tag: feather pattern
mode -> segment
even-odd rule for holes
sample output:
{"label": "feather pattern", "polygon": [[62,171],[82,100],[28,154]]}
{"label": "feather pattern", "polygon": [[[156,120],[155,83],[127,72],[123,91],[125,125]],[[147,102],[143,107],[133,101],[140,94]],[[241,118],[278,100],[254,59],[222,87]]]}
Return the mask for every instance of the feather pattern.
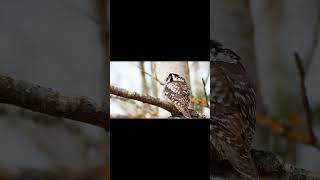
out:
{"label": "feather pattern", "polygon": [[250,153],[251,145],[255,129],[256,96],[254,91],[247,76],[244,68],[240,61],[240,57],[232,51],[228,49],[224,49],[220,46],[219,46],[212,50],[215,54],[211,53],[212,58],[210,67],[211,75],[211,112],[210,135],[210,141],[211,145],[220,155],[223,159],[228,160],[233,167],[240,176],[247,179],[258,179],[258,173]]}
{"label": "feather pattern", "polygon": [[190,103],[190,98],[191,92],[190,88],[183,78],[176,74],[169,74],[169,76],[167,77],[165,86],[163,92],[164,97],[170,102],[187,118],[191,118],[188,107]]}

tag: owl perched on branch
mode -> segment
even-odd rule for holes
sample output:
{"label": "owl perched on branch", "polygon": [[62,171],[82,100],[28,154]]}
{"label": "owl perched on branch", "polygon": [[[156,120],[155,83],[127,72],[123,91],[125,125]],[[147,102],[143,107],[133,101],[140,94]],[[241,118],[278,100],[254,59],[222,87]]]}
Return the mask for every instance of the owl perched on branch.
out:
{"label": "owl perched on branch", "polygon": [[189,86],[183,77],[179,76],[178,74],[170,73],[166,79],[166,80],[163,92],[164,97],[171,103],[182,113],[185,118],[191,118],[188,107],[189,107],[190,101],[191,90]]}
{"label": "owl perched on branch", "polygon": [[251,85],[248,78],[244,67],[241,63],[241,59],[237,54],[230,50],[222,47],[222,45],[216,41],[211,40],[210,45],[210,51],[211,93],[211,100],[210,145],[222,158],[230,163],[239,177],[246,179],[258,179],[258,173],[250,153],[252,140],[255,130],[255,125],[256,121],[255,117],[256,103],[256,98],[254,90]]}

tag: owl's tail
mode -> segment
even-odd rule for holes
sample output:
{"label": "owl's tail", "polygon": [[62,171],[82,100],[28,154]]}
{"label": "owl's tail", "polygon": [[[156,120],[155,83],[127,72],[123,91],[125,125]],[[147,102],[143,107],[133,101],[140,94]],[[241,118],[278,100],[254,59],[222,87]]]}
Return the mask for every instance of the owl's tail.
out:
{"label": "owl's tail", "polygon": [[231,162],[231,163],[236,171],[244,177],[248,179],[258,180],[259,178],[259,176],[256,168],[250,153],[243,156],[240,153],[239,156],[240,161],[238,162]]}
{"label": "owl's tail", "polygon": [[187,107],[185,110],[181,111],[184,117],[189,118],[191,118],[191,116]]}
{"label": "owl's tail", "polygon": [[229,153],[231,153],[229,157],[233,157],[229,159],[229,161],[233,167],[240,175],[242,177],[245,179],[250,179],[255,180],[259,179],[259,175],[256,167],[251,156],[251,154],[250,152],[246,153],[240,153],[233,150],[229,151]]}
{"label": "owl's tail", "polygon": [[179,103],[174,103],[175,107],[182,113],[185,118],[191,118],[191,116],[188,108],[189,104],[189,97],[184,97],[182,98],[177,101]]}
{"label": "owl's tail", "polygon": [[[258,180],[259,178],[258,172],[256,168],[255,164],[251,156],[250,150],[246,152],[244,151],[234,149],[228,145],[227,145],[220,141],[220,142],[222,145],[221,147],[226,154],[227,152],[227,157],[226,157],[233,167],[237,172],[243,179]],[[237,147],[240,149],[241,149],[241,147]]]}

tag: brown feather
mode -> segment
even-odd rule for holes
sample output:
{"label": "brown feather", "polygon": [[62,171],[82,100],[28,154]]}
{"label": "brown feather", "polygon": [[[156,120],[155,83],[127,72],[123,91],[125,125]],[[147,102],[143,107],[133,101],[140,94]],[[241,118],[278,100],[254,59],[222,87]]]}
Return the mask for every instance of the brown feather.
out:
{"label": "brown feather", "polygon": [[[224,61],[220,59],[217,61],[212,61],[210,69],[211,73],[211,113],[210,136],[210,142],[213,146],[220,154],[222,158],[228,160],[233,167],[239,174],[241,177],[249,179],[258,179],[258,173],[250,153],[251,145],[255,129],[255,109],[256,99],[254,91],[247,76],[244,68],[240,61],[239,57],[232,54],[227,58],[235,58],[234,61]],[[224,50],[219,53],[227,53],[231,50],[226,51]],[[225,54],[219,57],[229,56]]]}

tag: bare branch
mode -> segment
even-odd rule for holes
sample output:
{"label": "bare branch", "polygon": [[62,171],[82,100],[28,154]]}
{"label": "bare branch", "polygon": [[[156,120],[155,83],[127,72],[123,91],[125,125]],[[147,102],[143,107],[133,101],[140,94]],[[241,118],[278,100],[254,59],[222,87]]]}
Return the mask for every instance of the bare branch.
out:
{"label": "bare branch", "polygon": [[6,76],[0,76],[0,103],[9,104],[28,109],[32,111],[38,112],[46,114],[57,117],[61,117],[89,124],[108,129],[108,121],[107,119],[108,115],[104,113],[101,107],[99,106],[91,100],[85,97],[69,97],[61,95],[60,93],[52,89],[43,87],[30,83],[23,81],[18,81]]}
{"label": "bare branch", "polygon": [[303,100],[303,104],[307,121],[308,129],[308,131],[310,135],[311,144],[315,144],[317,141],[317,139],[314,133],[313,128],[313,118],[312,113],[306,91],[305,82],[305,74],[304,67],[303,67],[301,59],[298,53],[294,52],[296,53],[294,54],[297,67],[299,72],[300,78],[300,88]]}
{"label": "bare branch", "polygon": [[160,100],[159,98],[155,98],[151,96],[147,95],[143,95],[136,92],[131,92],[121,88],[110,85],[110,94],[112,94],[123,97],[136,100],[141,102],[150,104],[156,106],[160,107],[168,111],[175,117],[181,116],[182,115],[177,108],[168,102]]}
{"label": "bare branch", "polygon": [[[127,90],[117,87],[111,85],[110,88],[110,94],[116,95],[122,97],[130,99],[133,99],[141,102],[150,104],[164,109],[168,111],[172,114],[173,117],[179,117],[183,116],[181,112],[173,105],[170,103],[166,101],[161,100],[158,98],[157,98],[147,95],[140,94],[136,92],[131,92]],[[196,111],[192,109],[188,109],[190,114],[192,118],[207,118],[204,116],[200,116]]]}
{"label": "bare branch", "polygon": [[[316,180],[320,180],[320,175],[306,170],[294,167],[290,164],[286,163],[278,156],[272,153],[272,152],[256,150],[251,150],[251,154],[254,160],[256,166],[258,170],[260,177],[267,177],[271,179],[279,179],[302,180],[311,179]],[[211,153],[211,175],[215,176],[224,177],[228,177],[234,174],[233,170],[230,164],[226,161],[220,159],[219,156],[214,149]]]}
{"label": "bare branch", "polygon": [[86,17],[96,24],[98,25],[102,24],[101,23],[100,18],[92,14],[84,8],[83,8],[79,6],[78,7],[76,3],[69,1],[71,2],[67,1],[59,0],[59,1],[64,7],[69,9],[74,12],[84,16],[85,17]]}
{"label": "bare branch", "polygon": [[17,171],[18,172],[11,173],[10,170],[4,169],[0,169],[1,171],[1,179],[4,180],[16,180],[35,179],[33,180],[40,179],[64,179],[73,180],[94,179],[108,179],[109,175],[109,174],[106,167],[92,167],[94,168],[81,169],[81,170],[69,168],[44,169],[38,170],[40,169],[26,168],[22,168]]}
{"label": "bare branch", "polygon": [[207,96],[206,87],[206,83],[204,79],[202,77],[203,88],[206,101],[207,108],[208,106],[209,108],[208,94]]}
{"label": "bare branch", "polygon": [[307,75],[309,71],[314,56],[317,51],[316,50],[318,46],[319,39],[320,23],[320,13],[318,10],[317,15],[316,21],[315,23],[313,33],[313,39],[310,50],[309,51],[306,56],[305,61],[306,59],[305,68],[305,74]]}

